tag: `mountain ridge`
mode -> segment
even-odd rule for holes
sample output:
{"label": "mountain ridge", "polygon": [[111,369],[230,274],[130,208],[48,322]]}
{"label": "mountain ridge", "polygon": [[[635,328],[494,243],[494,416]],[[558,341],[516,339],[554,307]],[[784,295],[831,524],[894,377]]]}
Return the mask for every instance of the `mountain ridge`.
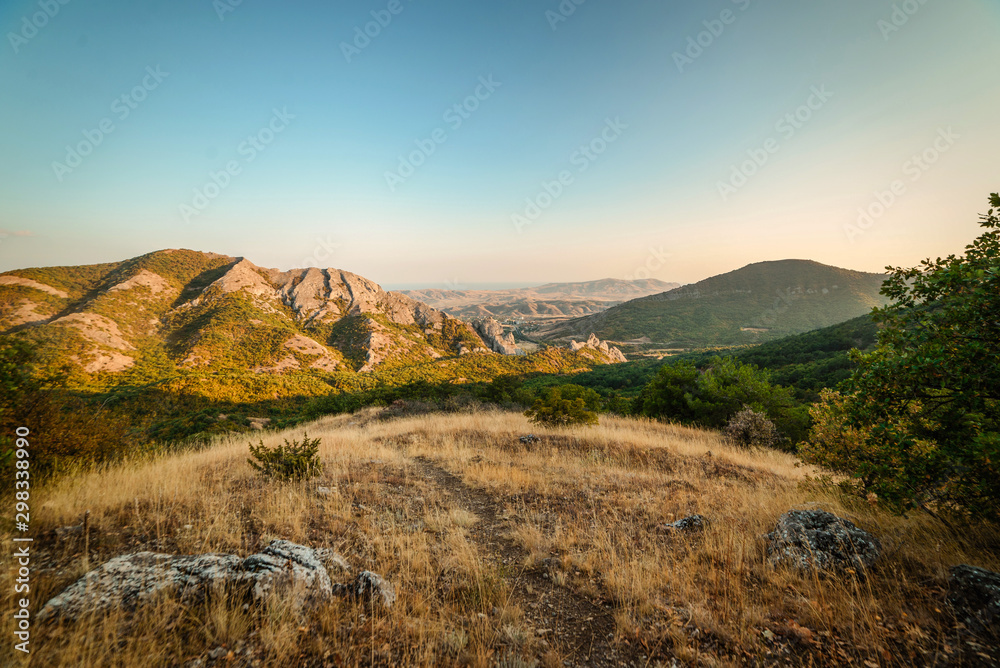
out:
{"label": "mountain ridge", "polygon": [[[400,293],[383,290],[376,282],[343,269],[310,267],[285,271],[257,266],[246,258],[178,249],[165,249],[115,263],[61,267],[27,268],[0,273],[0,331],[20,334],[47,346],[50,357],[73,368],[79,381],[100,374],[148,375],[155,368],[160,372],[246,370],[258,374],[364,372],[475,354],[516,354],[481,336],[473,326]],[[595,364],[612,360],[597,348],[587,354]]]}
{"label": "mountain ridge", "polygon": [[680,285],[653,279],[640,279],[630,280],[606,278],[591,281],[556,283],[548,283],[532,287],[501,290],[476,290],[427,288],[418,290],[402,290],[401,292],[454,316],[469,320],[482,317],[494,317],[499,319],[537,321],[560,319],[597,313],[633,298],[654,294]]}
{"label": "mountain ridge", "polygon": [[831,325],[856,317],[887,301],[879,292],[885,275],[833,267],[810,260],[775,260],[755,263],[665,292],[633,300],[599,313],[544,327],[536,335],[543,340],[560,341],[593,333],[602,339],[618,342],[647,340],[651,344],[682,347],[702,347],[756,343]]}

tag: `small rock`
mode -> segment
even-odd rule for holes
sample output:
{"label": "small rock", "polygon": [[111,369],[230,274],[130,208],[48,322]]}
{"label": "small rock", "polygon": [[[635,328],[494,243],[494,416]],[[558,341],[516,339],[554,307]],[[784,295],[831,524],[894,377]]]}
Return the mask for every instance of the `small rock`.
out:
{"label": "small rock", "polygon": [[774,531],[765,537],[770,541],[767,550],[771,564],[788,564],[801,570],[810,570],[814,569],[840,571],[850,568],[866,569],[872,566],[880,554],[881,546],[876,538],[847,520],[822,510],[792,510],[781,516]]}
{"label": "small rock", "polygon": [[973,632],[986,636],[1000,636],[1000,574],[984,569],[967,565],[954,566],[950,571],[948,601],[960,621]]}
{"label": "small rock", "polygon": [[671,532],[678,531],[695,532],[702,531],[709,521],[703,516],[699,514],[695,514],[670,523],[660,525],[660,530]]}
{"label": "small rock", "polygon": [[208,657],[213,660],[217,660],[223,658],[228,654],[228,650],[225,648],[220,646],[212,650],[208,653]]}
{"label": "small rock", "polygon": [[330,488],[321,486],[316,489],[318,495],[324,497],[328,497],[332,494],[332,490]]}
{"label": "small rock", "polygon": [[375,573],[366,570],[358,574],[353,583],[348,585],[337,584],[332,587],[335,594],[346,595],[364,602],[372,602],[379,603],[385,609],[391,608],[397,598],[393,585]]}

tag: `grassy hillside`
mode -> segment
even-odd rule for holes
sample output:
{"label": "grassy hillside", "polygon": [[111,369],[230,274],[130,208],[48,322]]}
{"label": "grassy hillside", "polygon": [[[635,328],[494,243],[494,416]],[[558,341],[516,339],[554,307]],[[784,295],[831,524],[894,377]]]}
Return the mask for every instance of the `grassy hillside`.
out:
{"label": "grassy hillside", "polygon": [[832,325],[856,317],[885,302],[879,292],[884,276],[826,266],[812,261],[786,260],[758,263],[661,294],[630,301],[595,315],[574,319],[541,331],[537,336],[550,340],[585,337],[594,331],[600,338],[617,342],[641,340],[651,345],[682,348],[697,348],[753,344]]}
{"label": "grassy hillside", "polygon": [[[377,410],[307,424],[309,436],[321,438],[322,476],[309,482],[280,484],[258,478],[247,462],[247,439],[220,439],[205,450],[130,462],[64,479],[52,488],[32,490],[32,613],[85,572],[118,555],[146,550],[171,554],[231,553],[245,557],[277,537],[335,551],[347,560],[352,574],[330,573],[336,582],[368,568],[392,582],[399,600],[386,612],[339,597],[299,620],[279,603],[261,609],[223,598],[188,606],[166,596],[132,614],[117,611],[86,616],[82,622],[32,626],[32,666],[149,666],[172,665],[305,666],[439,665],[494,666],[633,665],[637,666],[848,665],[985,665],[998,659],[995,648],[956,640],[958,625],[943,601],[948,567],[966,562],[997,570],[995,527],[948,535],[940,524],[917,512],[905,519],[849,502],[809,480],[812,469],[783,453],[733,451],[712,433],[641,421],[604,418],[600,427],[554,431],[531,426],[521,414],[496,412],[427,416],[385,421]],[[768,565],[761,538],[789,508],[823,508],[849,518],[884,541],[884,557],[868,572],[824,578]],[[710,522],[700,534],[665,534],[658,526],[696,512]],[[0,586],[4,609],[14,609],[14,569],[1,569]],[[267,434],[263,442],[272,446],[303,431]],[[79,525],[89,510],[89,535],[58,528]],[[12,642],[0,646],[0,664],[12,663]],[[10,637],[15,619],[6,614],[0,625]],[[531,431],[540,441],[524,445],[518,437]],[[4,527],[0,539],[8,543],[13,535]]]}

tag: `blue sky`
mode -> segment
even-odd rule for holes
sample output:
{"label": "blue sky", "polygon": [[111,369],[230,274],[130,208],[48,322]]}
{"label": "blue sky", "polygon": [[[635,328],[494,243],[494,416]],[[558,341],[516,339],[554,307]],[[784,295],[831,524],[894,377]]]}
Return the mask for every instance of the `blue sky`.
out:
{"label": "blue sky", "polygon": [[245,256],[260,265],[287,268],[312,264],[349,269],[380,282],[434,287],[646,276],[686,283],[757,261],[797,257],[868,271],[958,251],[976,235],[987,194],[1000,188],[1000,136],[995,121],[1000,93],[1000,5],[994,0],[710,1],[567,1],[435,2],[429,0],[218,2],[9,0],[0,5],[0,231],[0,268],[113,261],[162,248],[183,247]]}

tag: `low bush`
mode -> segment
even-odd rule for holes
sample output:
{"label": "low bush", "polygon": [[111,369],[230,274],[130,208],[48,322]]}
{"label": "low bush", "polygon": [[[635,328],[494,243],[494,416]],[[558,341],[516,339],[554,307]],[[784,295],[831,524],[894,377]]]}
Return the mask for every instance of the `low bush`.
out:
{"label": "low bush", "polygon": [[251,456],[248,460],[252,467],[265,477],[283,480],[303,480],[319,474],[322,470],[322,464],[318,456],[318,449],[321,442],[319,438],[311,439],[304,433],[302,441],[284,439],[284,444],[271,449],[264,445],[263,440],[256,446],[249,444]]}
{"label": "low bush", "polygon": [[733,445],[740,448],[772,447],[776,445],[780,439],[778,431],[773,423],[767,416],[748,407],[744,407],[729,420],[724,431],[727,441]]}

